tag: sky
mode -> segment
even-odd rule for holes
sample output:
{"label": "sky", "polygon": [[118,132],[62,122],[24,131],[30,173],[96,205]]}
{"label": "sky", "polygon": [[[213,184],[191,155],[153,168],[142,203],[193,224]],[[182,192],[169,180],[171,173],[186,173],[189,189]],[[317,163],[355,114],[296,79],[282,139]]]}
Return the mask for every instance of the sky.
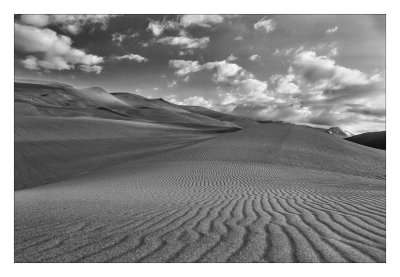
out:
{"label": "sky", "polygon": [[161,98],[177,104],[198,105],[220,111],[262,120],[277,120],[323,127],[338,126],[356,134],[365,132],[385,130],[385,43],[386,20],[384,15],[189,15],[142,15],[15,15],[14,20],[14,62],[16,78],[52,80],[80,87],[101,87],[111,92],[129,92],[153,98]]}

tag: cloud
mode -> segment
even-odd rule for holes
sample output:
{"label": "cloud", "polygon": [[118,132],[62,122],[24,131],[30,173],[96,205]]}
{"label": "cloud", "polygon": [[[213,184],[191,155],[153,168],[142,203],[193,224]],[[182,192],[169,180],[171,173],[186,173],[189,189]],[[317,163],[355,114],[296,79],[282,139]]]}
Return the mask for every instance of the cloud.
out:
{"label": "cloud", "polygon": [[79,67],[82,71],[89,72],[87,73],[93,72],[97,74],[101,73],[102,69],[103,69],[102,66],[96,65],[82,65]]}
{"label": "cloud", "polygon": [[382,108],[378,108],[370,107],[362,105],[346,105],[348,106],[346,110],[348,112],[364,115],[368,116],[379,117],[385,117],[386,115],[386,109]]}
{"label": "cloud", "polygon": [[167,100],[175,104],[180,105],[196,106],[200,106],[208,108],[213,108],[213,102],[210,100],[208,100],[201,96],[193,96],[183,99],[185,100],[180,101],[175,98],[176,96],[177,95],[173,95],[169,97],[166,97]]}
{"label": "cloud", "polygon": [[276,84],[275,92],[279,94],[293,94],[300,93],[301,91],[299,87],[295,82],[294,84],[295,79],[295,75],[293,74],[289,74],[285,75],[273,75],[270,79],[273,84]]}
{"label": "cloud", "polygon": [[266,33],[269,33],[275,30],[277,25],[275,21],[272,19],[268,19],[265,17],[264,17],[258,21],[258,22],[254,24],[254,29],[258,30],[262,30]]}
{"label": "cloud", "polygon": [[118,15],[63,15],[64,14],[56,15],[27,15],[21,15],[21,21],[22,23],[38,27],[44,27],[50,25],[59,25],[65,31],[75,35],[81,32],[83,27],[87,25],[96,26],[100,26],[100,28],[104,30],[106,29],[111,18]]}
{"label": "cloud", "polygon": [[[103,63],[104,59],[102,57],[90,54],[86,54],[83,50],[77,49],[72,47],[72,41],[70,37],[58,34],[54,31],[46,28],[42,29],[36,27],[21,25],[15,22],[14,27],[14,33],[15,37],[14,44],[15,50],[23,53],[30,54],[21,63],[26,69],[36,70],[42,68],[46,70],[71,70],[77,67],[84,71],[100,73],[102,68],[99,64]],[[92,71],[89,70],[93,67]]]}
{"label": "cloud", "polygon": [[249,78],[240,81],[240,89],[246,92],[245,96],[243,99],[249,102],[267,102],[273,100],[274,98],[266,94],[268,86],[267,83],[253,78]]}
{"label": "cloud", "polygon": [[48,25],[50,22],[50,16],[48,15],[44,15],[34,14],[30,15],[26,14],[28,15],[21,15],[21,20],[23,23],[39,27],[43,27]]}
{"label": "cloud", "polygon": [[145,48],[149,46],[150,45],[149,42],[141,41],[143,42],[139,42],[139,44],[140,46]]}
{"label": "cloud", "polygon": [[247,73],[243,68],[236,64],[225,61],[220,61],[210,62],[200,65],[198,61],[183,60],[170,60],[169,65],[178,70],[174,73],[179,76],[183,76],[203,70],[215,70],[213,77],[214,82],[230,82],[237,81],[241,77],[245,76]]}
{"label": "cloud", "polygon": [[114,56],[113,59],[118,60],[126,60],[135,61],[140,63],[144,63],[148,61],[148,59],[144,57],[137,54],[131,54],[133,53],[129,54],[128,54],[120,56]]}
{"label": "cloud", "polygon": [[203,69],[203,66],[200,65],[198,61],[175,60],[174,60],[170,60],[169,62],[169,66],[174,68],[178,70],[174,73],[179,76],[184,76],[194,72],[197,72]]}
{"label": "cloud", "polygon": [[234,38],[235,41],[239,41],[243,40],[243,37],[242,36],[238,36]]}
{"label": "cloud", "polygon": [[250,62],[251,61],[255,61],[260,59],[260,56],[256,54],[255,54],[249,57]]}
{"label": "cloud", "polygon": [[[215,109],[257,119],[286,121],[303,124],[314,124],[322,127],[339,126],[354,133],[359,133],[368,127],[377,130],[381,129],[385,119],[385,88],[384,79],[381,73],[369,75],[356,69],[348,68],[337,64],[332,57],[318,56],[315,52],[301,48],[293,48],[287,55],[289,66],[286,74],[279,74],[271,76],[268,82],[256,79],[251,73],[241,68],[242,74],[236,73],[234,78],[228,78],[229,87],[219,87],[218,101],[213,102]],[[197,64],[198,70],[205,65]],[[220,84],[214,75],[213,81]]]}
{"label": "cloud", "polygon": [[245,76],[247,72],[241,67],[238,65],[234,63],[230,63],[224,60],[224,61],[209,62],[203,65],[204,68],[209,70],[216,69],[216,71],[213,76],[213,80],[216,82],[232,82],[237,81],[238,78]]}
{"label": "cloud", "polygon": [[162,35],[166,30],[176,30],[180,27],[178,22],[172,21],[165,21],[167,20],[160,21],[154,20],[150,20],[149,24],[146,30],[147,30],[151,31],[154,36],[158,37]]}
{"label": "cloud", "polygon": [[219,103],[214,103],[214,107],[223,111],[231,111],[236,105],[251,102],[267,102],[275,99],[270,95],[268,95],[268,85],[266,81],[261,81],[257,79],[250,73],[237,64],[228,62],[227,60],[210,62],[200,64],[198,61],[170,60],[170,66],[176,69],[175,74],[182,77],[188,77],[190,74],[202,71],[209,71],[214,72],[212,79],[216,84],[229,87],[231,91],[227,92],[223,91],[219,94]]}
{"label": "cloud", "polygon": [[250,72],[231,61],[226,60],[202,63],[191,60],[170,60],[170,66],[176,70],[175,74],[188,79],[191,74],[203,71],[213,72],[212,81],[217,85],[218,95],[204,100],[212,102],[213,109],[264,120],[278,120],[304,124],[314,124],[322,127],[339,126],[357,134],[368,126],[372,126],[377,129],[382,128],[385,116],[385,88],[384,79],[381,73],[367,74],[359,70],[345,67],[337,64],[333,57],[319,56],[313,51],[301,47],[290,50],[286,57],[289,64],[286,74],[277,74],[270,77],[268,81],[259,80]]}
{"label": "cloud", "polygon": [[167,86],[170,88],[175,87],[177,85],[177,81],[176,80],[172,80],[174,81],[168,82]]}
{"label": "cloud", "polygon": [[322,85],[326,88],[338,88],[347,85],[364,85],[369,83],[369,79],[367,75],[360,71],[355,69],[350,69],[336,64],[334,60],[325,56],[317,56],[315,52],[311,51],[304,51],[296,55],[293,63],[294,67],[298,69],[303,78],[312,83],[318,83]]}
{"label": "cloud", "polygon": [[25,59],[21,61],[21,64],[26,68],[32,70],[38,70],[39,68],[38,62],[37,58],[31,55],[30,55],[25,58]]}
{"label": "cloud", "polygon": [[219,15],[183,15],[180,19],[180,24],[184,27],[195,26],[199,26],[203,27],[208,28],[215,24],[218,24],[223,22],[223,17]]}
{"label": "cloud", "polygon": [[339,54],[338,49],[337,47],[333,47],[330,51],[329,50],[328,57],[334,57],[338,55]]}
{"label": "cloud", "polygon": [[157,40],[157,42],[166,45],[178,46],[184,49],[195,49],[199,48],[201,49],[207,47],[208,43],[209,43],[210,39],[209,37],[196,38],[192,38],[184,36],[179,36],[175,37],[170,36],[162,38],[161,38]]}
{"label": "cloud", "polygon": [[334,27],[327,29],[326,32],[327,34],[331,34],[337,32],[338,30],[338,26],[334,26]]}
{"label": "cloud", "polygon": [[112,41],[118,45],[121,45],[123,41],[124,41],[129,38],[134,38],[139,36],[139,33],[125,34],[119,33],[117,32],[112,34]]}
{"label": "cloud", "polygon": [[231,55],[227,57],[229,58],[225,59],[229,62],[237,60],[238,58],[233,55],[234,54],[229,54]]}

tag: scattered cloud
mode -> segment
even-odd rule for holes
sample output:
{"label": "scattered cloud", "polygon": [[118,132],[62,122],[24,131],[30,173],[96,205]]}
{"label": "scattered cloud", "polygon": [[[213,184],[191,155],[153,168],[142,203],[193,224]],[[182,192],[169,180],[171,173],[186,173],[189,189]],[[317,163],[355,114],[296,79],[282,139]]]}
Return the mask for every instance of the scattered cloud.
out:
{"label": "scattered cloud", "polygon": [[128,54],[120,56],[114,56],[113,59],[118,60],[124,60],[135,61],[139,63],[144,63],[148,61],[148,59],[144,57],[137,54],[131,54],[133,53],[129,54]]}
{"label": "scattered cloud", "polygon": [[167,45],[178,46],[184,49],[192,49],[201,48],[199,49],[205,48],[208,44],[210,40],[210,37],[194,38],[183,36],[179,36],[175,37],[169,36],[168,37],[164,37],[157,40],[157,42],[163,44]]}
{"label": "scattered cloud", "polygon": [[146,48],[150,45],[149,42],[142,41],[138,43],[140,44],[139,45],[144,48]]}
{"label": "scattered cloud", "polygon": [[137,32],[130,34],[126,34],[118,33],[119,32],[111,34],[112,38],[112,41],[118,45],[121,45],[123,41],[127,40],[126,39],[138,37],[139,35],[139,33]]}
{"label": "scattered cloud", "polygon": [[329,51],[328,56],[329,57],[334,57],[338,55],[339,53],[338,48],[336,47],[334,47]]}
{"label": "scattered cloud", "polygon": [[243,68],[236,64],[227,62],[226,60],[221,61],[209,62],[201,65],[198,61],[176,60],[170,60],[169,65],[178,70],[174,73],[179,76],[185,76],[203,70],[214,70],[215,72],[212,79],[216,82],[221,82],[234,81],[241,77],[245,76],[247,73]]}
{"label": "scattered cloud", "polygon": [[215,83],[219,92],[216,97],[207,98],[192,96],[182,100],[174,99],[175,103],[191,103],[197,100],[196,105],[211,107],[216,110],[259,119],[280,120],[304,124],[313,124],[323,126],[339,126],[355,133],[361,132],[368,122],[377,126],[384,123],[385,113],[384,86],[384,79],[380,73],[369,75],[358,70],[344,67],[337,64],[332,57],[324,56],[318,56],[315,51],[307,50],[303,48],[293,48],[288,55],[289,66],[286,74],[279,74],[271,76],[268,81],[260,80],[240,66],[227,60],[203,63],[189,60],[170,60],[170,66],[176,70],[175,74],[183,78],[187,78],[192,74],[203,71],[213,71],[212,79]]}
{"label": "scattered cloud", "polygon": [[271,19],[267,19],[267,17],[263,17],[263,18],[259,20],[259,21],[254,24],[254,29],[259,30],[261,30],[265,32],[265,33],[269,33],[275,30],[277,25],[275,21],[276,20]]}
{"label": "scattered cloud", "polygon": [[219,15],[200,15],[196,14],[198,15],[183,15],[180,19],[180,24],[184,27],[195,26],[199,26],[203,27],[208,28],[215,24],[218,24],[223,22],[223,17]]}
{"label": "scattered cloud", "polygon": [[339,126],[355,133],[360,132],[367,122],[378,125],[383,122],[385,109],[384,78],[378,73],[371,75],[366,74],[356,69],[347,68],[339,65],[330,57],[324,56],[319,56],[313,51],[308,50],[298,51],[293,50],[289,60],[290,64],[286,75],[273,75],[269,80],[271,87],[263,94],[274,98],[270,100],[241,102],[237,101],[231,103],[233,113],[261,119],[290,121],[297,123],[313,124],[325,126]]}
{"label": "scattered cloud", "polygon": [[294,82],[295,80],[295,75],[290,73],[286,75],[273,75],[270,79],[271,83],[272,83],[276,85],[275,91],[279,94],[293,94],[300,93],[301,91],[298,85]]}
{"label": "scattered cloud", "polygon": [[185,100],[180,101],[176,99],[176,95],[171,95],[173,96],[166,97],[167,100],[175,104],[179,105],[196,106],[200,106],[208,108],[213,108],[213,102],[210,100],[208,100],[201,96],[193,96],[183,99]]}
{"label": "scattered cloud", "polygon": [[93,72],[97,74],[101,73],[101,72],[103,68],[102,66],[96,65],[80,65],[79,68],[83,71],[87,72],[88,73]]}
{"label": "scattered cloud", "polygon": [[225,59],[229,62],[234,61],[239,59],[232,54],[229,54],[231,55],[227,57],[229,58]]}
{"label": "scattered cloud", "polygon": [[177,81],[176,80],[172,80],[174,81],[168,82],[167,86],[170,88],[175,87],[177,85]]}
{"label": "scattered cloud", "polygon": [[227,60],[211,62],[200,64],[198,61],[170,60],[170,66],[176,69],[175,75],[187,78],[190,74],[202,71],[210,71],[214,72],[212,79],[216,84],[227,85],[232,89],[228,92],[222,91],[219,95],[220,100],[219,103],[214,103],[214,108],[225,111],[231,111],[236,105],[251,102],[266,102],[270,101],[274,98],[267,94],[268,85],[266,81],[261,81],[257,79],[250,73],[237,64],[228,62]]}
{"label": "scattered cloud", "polygon": [[43,69],[48,70],[69,70],[78,68],[86,72],[91,72],[100,73],[102,69],[100,65],[104,61],[103,57],[86,53],[82,50],[72,47],[72,41],[70,37],[58,34],[54,31],[46,28],[42,29],[32,26],[28,26],[15,23],[14,26],[14,33],[15,35],[14,46],[16,50],[29,55],[20,62],[25,68],[33,70]]}
{"label": "scattered cloud", "polygon": [[334,26],[334,27],[327,29],[326,32],[327,34],[331,34],[337,32],[338,30],[338,26]]}
{"label": "scattered cloud", "polygon": [[261,57],[259,55],[255,54],[249,57],[250,62],[251,61],[256,61],[260,59]]}
{"label": "scattered cloud", "polygon": [[349,85],[364,85],[369,83],[369,79],[367,75],[356,69],[350,69],[342,66],[336,65],[335,61],[325,56],[317,56],[315,52],[311,51],[305,51],[296,55],[294,58],[293,64],[298,70],[304,79],[311,83],[316,83],[322,85],[326,88],[334,89]]}
{"label": "scattered cloud", "polygon": [[183,76],[187,75],[191,73],[197,72],[203,69],[203,66],[200,65],[198,61],[177,60],[176,60],[170,60],[169,62],[169,66],[174,68],[178,70],[174,73],[179,76]]}
{"label": "scattered cloud", "polygon": [[166,30],[175,30],[179,29],[179,23],[175,21],[166,20],[160,21],[154,20],[150,20],[149,24],[146,30],[151,31],[154,36],[158,37],[162,35]]}
{"label": "scattered cloud", "polygon": [[118,15],[67,15],[63,14],[57,15],[34,15],[26,14],[21,16],[21,22],[28,25],[39,27],[44,27],[50,25],[59,25],[65,31],[69,33],[74,35],[79,34],[84,26],[98,26],[105,31],[111,18]]}

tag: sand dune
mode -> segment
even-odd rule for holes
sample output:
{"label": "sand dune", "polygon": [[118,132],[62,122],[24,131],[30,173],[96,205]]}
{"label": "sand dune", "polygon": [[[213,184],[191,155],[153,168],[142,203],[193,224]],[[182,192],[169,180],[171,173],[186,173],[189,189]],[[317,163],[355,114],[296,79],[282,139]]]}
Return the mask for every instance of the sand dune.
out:
{"label": "sand dune", "polygon": [[231,122],[219,120],[199,114],[190,112],[173,104],[161,99],[150,99],[132,94],[126,93],[119,93],[111,94],[100,88],[95,87],[82,89],[76,89],[70,86],[56,83],[38,81],[34,83],[30,83],[26,81],[15,82],[15,116],[40,116],[63,117],[88,117],[112,119],[131,121],[143,121],[161,123],[187,125],[191,126],[196,125],[215,126],[240,129],[240,127]]}
{"label": "sand dune", "polygon": [[[386,262],[385,152],[355,144],[310,128],[286,124],[261,124],[235,132],[215,135],[210,139],[198,141],[176,149],[128,159],[77,177],[47,185],[15,192],[15,262]],[[27,135],[21,135],[20,141]]]}
{"label": "sand dune", "polygon": [[148,155],[174,148],[187,145],[214,137],[216,133],[227,130],[226,128],[210,127],[198,129],[154,123],[90,118],[81,118],[18,116],[15,120],[15,189],[20,189],[38,186],[86,173],[91,170],[115,164],[125,160],[133,160],[139,156]]}
{"label": "sand dune", "polygon": [[383,131],[379,132],[369,132],[346,138],[346,140],[363,145],[383,150],[386,150],[386,131]]}
{"label": "sand dune", "polygon": [[214,110],[199,106],[189,106],[181,105],[182,108],[192,113],[198,114],[213,118],[218,120],[232,122],[240,126],[244,127],[254,125],[259,123],[255,120],[243,117],[233,115],[225,113],[214,111]]}

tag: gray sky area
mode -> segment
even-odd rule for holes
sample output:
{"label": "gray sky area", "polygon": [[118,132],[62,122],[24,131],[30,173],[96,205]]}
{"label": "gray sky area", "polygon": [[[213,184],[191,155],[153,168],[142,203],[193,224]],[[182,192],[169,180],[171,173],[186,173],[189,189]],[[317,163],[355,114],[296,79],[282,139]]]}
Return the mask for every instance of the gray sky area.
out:
{"label": "gray sky area", "polygon": [[385,15],[16,15],[15,20],[15,78],[54,80],[78,87],[100,86],[111,92],[124,91],[154,98],[162,98],[178,104],[199,105],[217,110],[264,120],[279,120],[319,126],[339,126],[354,133],[385,130]]}

